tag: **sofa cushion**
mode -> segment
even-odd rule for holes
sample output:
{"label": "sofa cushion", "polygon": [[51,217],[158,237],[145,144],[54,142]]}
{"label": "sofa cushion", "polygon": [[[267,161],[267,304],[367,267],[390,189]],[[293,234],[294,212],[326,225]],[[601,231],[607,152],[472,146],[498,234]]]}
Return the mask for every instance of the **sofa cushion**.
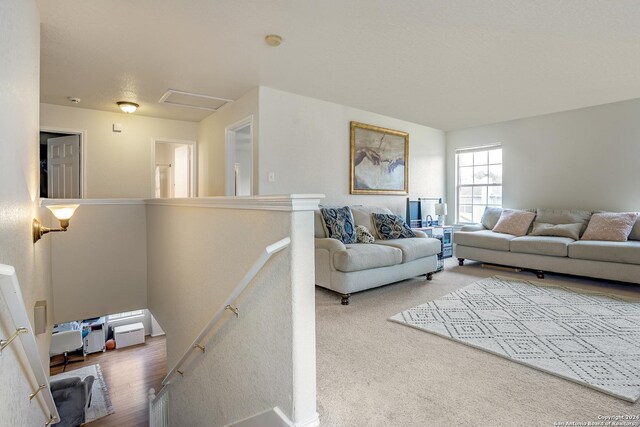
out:
{"label": "sofa cushion", "polygon": [[318,209],[314,211],[314,237],[319,238],[325,238],[327,237],[325,233],[323,219],[322,220],[322,215],[319,209]]}
{"label": "sofa cushion", "polygon": [[535,213],[527,211],[506,209],[501,214],[500,218],[493,229],[493,231],[517,236],[525,236],[535,217]]}
{"label": "sofa cushion", "polygon": [[348,206],[340,208],[326,208],[324,207],[320,209],[322,215],[326,237],[337,239],[346,244],[352,243],[356,243],[356,234],[355,225],[351,210]]}
{"label": "sofa cushion", "polygon": [[361,225],[357,225],[356,227],[357,243],[362,243],[367,244],[374,243],[375,239],[374,237],[367,228]]}
{"label": "sofa cushion", "polygon": [[516,237],[510,241],[510,252],[545,255],[552,256],[566,257],[568,253],[568,245],[574,242],[574,239],[566,237],[548,236],[529,236]]}
{"label": "sofa cushion", "polygon": [[402,262],[405,263],[421,258],[435,255],[441,252],[441,244],[440,240],[432,238],[415,238],[411,239],[403,238],[404,239],[380,240],[376,241],[376,244],[394,247],[400,249],[402,252]]}
{"label": "sofa cushion", "polygon": [[640,214],[633,227],[631,232],[628,237],[629,240],[640,240]]}
{"label": "sofa cushion", "polygon": [[385,240],[403,238],[409,238],[416,237],[415,233],[413,232],[401,217],[393,214],[386,214],[375,213],[371,214],[376,232],[380,239]]}
{"label": "sofa cushion", "polygon": [[576,240],[580,240],[580,235],[583,225],[582,223],[562,224],[545,223],[534,221],[533,224],[532,230],[528,235],[535,236],[550,236],[567,237]]}
{"label": "sofa cushion", "polygon": [[609,241],[588,241],[582,240],[570,244],[568,250],[568,254],[570,258],[614,262],[630,264],[640,264],[640,241],[615,242]]}
{"label": "sofa cushion", "polygon": [[500,217],[503,209],[496,207],[486,207],[484,211],[483,215],[481,219],[481,223],[486,229],[491,230],[494,228]]}
{"label": "sofa cushion", "polygon": [[540,223],[557,224],[571,224],[580,223],[581,227],[580,234],[584,233],[592,214],[588,211],[576,210],[548,209],[537,209],[535,221]]}
{"label": "sofa cushion", "polygon": [[358,206],[351,206],[352,212],[356,226],[361,225],[367,228],[376,238],[378,237],[376,233],[371,214],[376,213],[393,214],[389,209],[383,207],[369,206],[364,206],[360,205]]}
{"label": "sofa cushion", "polygon": [[581,239],[588,240],[618,241],[622,242],[626,241],[638,217],[637,213],[632,212],[628,213],[597,213],[593,215]]}
{"label": "sofa cushion", "polygon": [[394,247],[375,244],[346,244],[344,250],[335,252],[333,260],[335,269],[344,272],[348,272],[366,270],[374,268],[385,267],[402,263],[402,251]]}
{"label": "sofa cushion", "polygon": [[503,251],[509,251],[509,242],[517,236],[500,233],[496,233],[490,230],[484,230],[482,231],[465,232],[461,231],[454,233],[454,243],[466,246],[482,248]]}

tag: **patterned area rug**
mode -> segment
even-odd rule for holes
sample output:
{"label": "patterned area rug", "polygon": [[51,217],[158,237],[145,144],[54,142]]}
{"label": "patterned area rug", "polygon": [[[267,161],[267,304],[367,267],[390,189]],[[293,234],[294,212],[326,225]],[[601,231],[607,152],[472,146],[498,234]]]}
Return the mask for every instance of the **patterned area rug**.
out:
{"label": "patterned area rug", "polygon": [[110,397],[107,385],[105,381],[99,364],[96,364],[70,371],[64,372],[51,377],[49,382],[65,378],[74,377],[79,377],[83,379],[89,375],[93,375],[95,379],[92,388],[92,395],[91,406],[86,410],[85,417],[85,424],[115,412],[112,406]]}
{"label": "patterned area rug", "polygon": [[570,289],[533,282],[495,276],[477,282],[431,302],[415,307],[392,316],[390,320],[451,339],[578,383],[631,402],[637,401],[640,396],[640,301],[631,301],[609,295],[576,292]]}

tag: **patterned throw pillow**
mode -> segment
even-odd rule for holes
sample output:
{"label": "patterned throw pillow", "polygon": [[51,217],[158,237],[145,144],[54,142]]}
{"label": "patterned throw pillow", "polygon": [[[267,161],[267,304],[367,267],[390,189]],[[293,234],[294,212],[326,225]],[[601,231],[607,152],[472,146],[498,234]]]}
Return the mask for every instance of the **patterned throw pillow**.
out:
{"label": "patterned throw pillow", "polygon": [[597,213],[593,214],[582,237],[582,240],[622,241],[627,241],[629,235],[638,217],[638,213]]}
{"label": "patterned throw pillow", "polygon": [[320,209],[323,220],[325,231],[327,237],[337,239],[346,244],[356,243],[357,239],[354,220],[350,207],[346,206],[341,208],[322,208]]}
{"label": "patterned throw pillow", "polygon": [[522,236],[526,235],[536,215],[535,213],[526,211],[505,209],[501,214],[498,221],[493,229],[494,232],[509,234],[516,236]]}
{"label": "patterned throw pillow", "polygon": [[367,244],[374,243],[375,239],[373,235],[371,234],[367,228],[361,225],[356,226],[357,243],[363,243]]}
{"label": "patterned throw pillow", "polygon": [[383,240],[416,237],[416,234],[412,231],[401,217],[391,214],[384,214],[372,213],[373,223],[379,237]]}

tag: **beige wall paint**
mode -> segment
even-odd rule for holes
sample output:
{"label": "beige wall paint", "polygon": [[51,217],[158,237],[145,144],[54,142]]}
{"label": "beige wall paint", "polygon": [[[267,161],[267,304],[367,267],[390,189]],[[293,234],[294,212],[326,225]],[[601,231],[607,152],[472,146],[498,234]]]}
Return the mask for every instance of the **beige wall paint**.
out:
{"label": "beige wall paint", "polygon": [[[321,193],[326,195],[325,204],[367,204],[385,206],[404,216],[407,196],[370,196],[349,194],[349,179],[350,121],[354,121],[409,132],[409,192],[411,197],[444,197],[445,153],[445,143],[443,131],[349,107],[260,86],[260,107],[260,194]],[[275,172],[276,182],[268,182],[268,172]]]}
{"label": "beige wall paint", "polygon": [[[312,212],[286,212],[198,207],[149,205],[147,209],[149,284],[148,307],[167,334],[168,367],[172,367],[240,281],[266,246],[288,236],[292,237],[292,245],[272,258],[236,302],[240,312],[239,318],[227,311],[213,336],[205,339],[206,353],[196,352],[183,368],[184,376],[176,376],[169,388],[171,419],[178,419],[185,425],[225,425],[278,406],[292,421],[301,422],[315,415],[315,329],[313,269]],[[212,407],[225,408],[225,411],[211,411]]]}
{"label": "beige wall paint", "polygon": [[200,122],[198,128],[199,154],[199,196],[220,196],[225,195],[225,177],[226,151],[225,128],[253,114],[254,173],[254,194],[259,194],[258,189],[258,122],[259,118],[258,109],[258,87],[247,93],[237,100],[224,106],[210,116]]}
{"label": "beige wall paint", "polygon": [[[467,129],[447,132],[447,172],[448,198],[452,203],[455,199],[455,149],[498,143],[503,145],[503,203],[505,207],[533,208],[537,207],[624,211],[640,211],[640,191],[637,186],[640,181],[640,169],[637,162],[640,157],[640,100],[633,100]],[[454,216],[450,214],[450,221],[454,221]]]}
{"label": "beige wall paint", "polygon": [[[85,178],[85,198],[143,198],[152,197],[153,181],[153,145],[152,138],[168,139],[197,140],[198,123],[154,118],[132,114],[116,113],[47,104],[40,104],[40,127],[45,128],[60,128],[86,131],[84,144]],[[121,133],[112,132],[113,123],[122,123],[123,129]]]}
{"label": "beige wall paint", "polygon": [[[48,367],[48,354],[51,326],[50,241],[45,239],[34,246],[31,235],[31,223],[34,216],[48,221],[49,215],[38,207],[37,199],[39,180],[38,152],[39,68],[40,24],[38,10],[33,0],[0,1],[0,93],[0,196],[0,263],[15,266],[28,314],[33,325],[33,305],[38,300],[47,300],[49,309],[47,332],[36,337],[43,365]],[[45,416],[38,403],[29,402],[28,396],[33,390],[32,377],[18,339],[1,353],[0,360],[0,370],[2,377],[0,384],[0,426],[31,426],[44,424]],[[0,337],[7,338],[19,325],[14,325],[7,310],[4,300],[0,296]]]}
{"label": "beige wall paint", "polygon": [[49,237],[52,241],[52,253],[51,257],[54,311],[54,322],[58,323],[145,308],[147,307],[146,211],[143,201],[106,201],[106,204],[86,199],[75,212],[67,232]]}

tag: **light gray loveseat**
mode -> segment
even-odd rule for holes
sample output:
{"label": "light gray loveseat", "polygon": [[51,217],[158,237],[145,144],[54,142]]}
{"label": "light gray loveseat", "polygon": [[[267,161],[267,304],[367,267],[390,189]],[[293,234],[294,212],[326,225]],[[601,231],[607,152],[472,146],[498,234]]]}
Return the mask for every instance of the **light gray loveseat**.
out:
{"label": "light gray loveseat", "polygon": [[367,228],[376,239],[374,243],[368,244],[362,243],[344,244],[339,240],[326,237],[321,214],[319,210],[315,213],[315,284],[342,294],[342,305],[348,305],[350,294],[413,277],[425,275],[429,281],[437,268],[437,255],[441,250],[440,240],[427,237],[425,233],[416,230],[417,237],[388,240],[380,240],[373,226],[371,213],[392,213],[388,209],[368,206],[350,206],[356,226],[361,225]]}
{"label": "light gray loveseat", "polygon": [[[455,253],[460,265],[467,259],[483,262],[535,270],[539,278],[543,278],[545,271],[636,283],[640,283],[640,219],[637,220],[626,242],[587,240],[575,240],[567,237],[526,235],[521,237],[491,231],[500,217],[501,210],[496,208],[486,210],[482,220],[482,224],[465,226],[459,231],[454,233]],[[592,212],[572,210],[535,209],[536,217],[534,221],[553,224],[562,224],[583,223],[582,235],[591,217]]]}

